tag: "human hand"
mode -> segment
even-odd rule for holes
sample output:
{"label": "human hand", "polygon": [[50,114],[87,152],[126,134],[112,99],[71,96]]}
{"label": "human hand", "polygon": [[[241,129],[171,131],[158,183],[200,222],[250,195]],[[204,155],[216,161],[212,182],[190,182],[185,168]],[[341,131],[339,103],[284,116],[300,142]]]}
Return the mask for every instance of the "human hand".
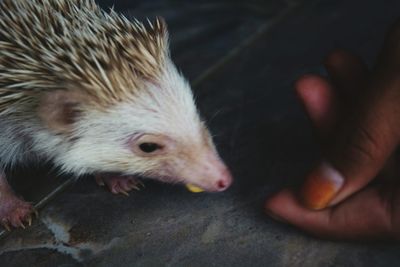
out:
{"label": "human hand", "polygon": [[371,184],[395,150],[400,140],[400,29],[399,24],[393,27],[387,37],[384,48],[373,71],[371,73],[360,59],[341,50],[330,55],[325,64],[328,71],[330,80],[314,75],[303,76],[296,84],[296,91],[315,127],[319,136],[326,160],[322,162],[309,173],[299,193],[289,188],[279,192],[267,200],[265,207],[268,214],[280,220],[294,225],[316,236],[332,239],[360,240],[365,239],[400,239],[400,184],[396,181],[383,181]]}

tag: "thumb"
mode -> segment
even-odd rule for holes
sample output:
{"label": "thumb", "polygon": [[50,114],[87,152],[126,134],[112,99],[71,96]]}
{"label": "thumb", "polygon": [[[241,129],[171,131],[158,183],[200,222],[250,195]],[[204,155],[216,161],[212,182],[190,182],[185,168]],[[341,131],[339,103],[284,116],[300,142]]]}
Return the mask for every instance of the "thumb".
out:
{"label": "thumb", "polygon": [[328,206],[334,205],[365,186],[376,176],[398,144],[400,129],[400,82],[390,79],[381,79],[378,81],[387,81],[374,84],[360,107],[354,117],[349,117],[339,129],[338,134],[334,139],[330,145],[326,156],[327,160],[321,163],[309,173],[301,190],[300,195],[305,205],[312,209],[322,209]]}

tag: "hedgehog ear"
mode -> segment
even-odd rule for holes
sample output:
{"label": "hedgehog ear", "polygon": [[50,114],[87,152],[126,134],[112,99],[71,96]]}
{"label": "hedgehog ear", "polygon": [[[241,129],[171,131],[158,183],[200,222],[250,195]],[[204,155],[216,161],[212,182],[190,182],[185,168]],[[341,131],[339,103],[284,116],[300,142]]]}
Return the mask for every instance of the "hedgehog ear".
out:
{"label": "hedgehog ear", "polygon": [[72,129],[72,125],[77,119],[79,115],[80,111],[79,107],[80,107],[83,100],[83,96],[79,93],[73,91],[61,90],[55,90],[57,91],[48,92],[44,93],[40,100],[38,111],[39,117],[45,125],[47,127],[53,131],[57,133],[69,133]]}

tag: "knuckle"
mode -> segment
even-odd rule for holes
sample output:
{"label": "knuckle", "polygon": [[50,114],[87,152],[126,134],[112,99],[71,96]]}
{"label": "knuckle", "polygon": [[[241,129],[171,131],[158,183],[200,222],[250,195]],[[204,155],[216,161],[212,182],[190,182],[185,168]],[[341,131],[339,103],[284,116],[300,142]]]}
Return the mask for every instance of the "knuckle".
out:
{"label": "knuckle", "polygon": [[350,142],[350,147],[349,145],[350,152],[349,154],[353,162],[355,161],[359,163],[364,164],[373,163],[381,158],[381,147],[378,139],[376,134],[372,133],[368,130],[361,126],[355,130],[354,136]]}

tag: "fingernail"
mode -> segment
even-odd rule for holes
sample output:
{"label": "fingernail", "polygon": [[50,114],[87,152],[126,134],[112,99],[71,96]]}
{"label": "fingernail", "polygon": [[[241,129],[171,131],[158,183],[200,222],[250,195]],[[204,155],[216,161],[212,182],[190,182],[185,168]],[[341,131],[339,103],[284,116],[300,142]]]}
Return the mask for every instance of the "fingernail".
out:
{"label": "fingernail", "polygon": [[317,210],[322,209],[328,206],[331,201],[336,195],[341,188],[344,182],[343,176],[332,166],[328,163],[324,162],[315,170],[309,174],[301,190],[301,197],[303,202],[308,208]]}

